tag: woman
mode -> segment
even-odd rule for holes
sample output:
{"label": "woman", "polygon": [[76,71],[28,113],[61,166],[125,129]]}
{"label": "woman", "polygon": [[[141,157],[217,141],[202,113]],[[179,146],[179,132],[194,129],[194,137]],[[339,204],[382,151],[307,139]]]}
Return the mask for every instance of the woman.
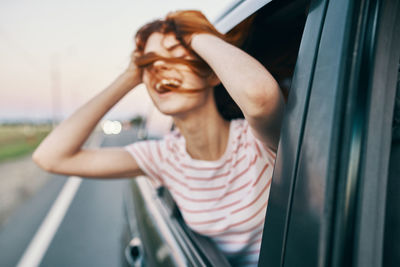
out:
{"label": "woman", "polygon": [[[273,166],[279,137],[279,132],[284,106],[283,96],[277,83],[270,73],[256,60],[235,46],[243,38],[236,33],[221,35],[199,11],[181,11],[168,14],[165,20],[160,20],[147,24],[136,33],[136,45],[131,64],[112,84],[80,108],[70,117],[59,125],[42,143],[32,157],[38,165],[50,172],[96,178],[131,177],[145,174],[151,179],[168,187],[177,203],[187,224],[195,231],[210,237],[225,254],[232,264],[240,266],[257,264]],[[101,118],[123,97],[142,81],[146,85],[148,92],[157,108],[163,113],[171,116],[177,129],[160,140],[139,142],[120,148],[86,149],[82,146]],[[240,119],[228,121],[221,116],[216,107],[213,90],[221,82],[243,113],[245,120]]]}

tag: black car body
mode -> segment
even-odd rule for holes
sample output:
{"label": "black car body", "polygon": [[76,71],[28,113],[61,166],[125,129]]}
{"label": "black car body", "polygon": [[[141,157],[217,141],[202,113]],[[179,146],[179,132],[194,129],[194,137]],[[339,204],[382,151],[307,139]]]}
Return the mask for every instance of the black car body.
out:
{"label": "black car body", "polygon": [[[269,69],[278,81],[288,97],[267,212],[259,266],[400,266],[400,154],[399,150],[400,128],[399,58],[400,54],[400,0],[378,1],[366,0],[233,1],[214,25],[223,32],[229,31],[243,20],[254,14],[253,28],[242,48],[255,57]],[[132,179],[132,184],[126,195],[127,210],[132,241],[126,252],[128,258],[132,265],[159,266],[228,266],[229,264],[208,239],[190,231],[185,225],[173,200],[165,188],[155,189],[146,178]]]}

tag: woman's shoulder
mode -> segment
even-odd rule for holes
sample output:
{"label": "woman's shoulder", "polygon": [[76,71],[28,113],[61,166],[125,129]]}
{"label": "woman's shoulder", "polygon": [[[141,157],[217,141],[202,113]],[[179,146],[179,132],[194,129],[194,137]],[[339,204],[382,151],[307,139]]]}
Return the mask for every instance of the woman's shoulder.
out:
{"label": "woman's shoulder", "polygon": [[235,131],[240,131],[249,126],[248,125],[248,124],[246,120],[244,119],[238,118],[240,119],[235,119],[231,120],[231,126],[234,132]]}
{"label": "woman's shoulder", "polygon": [[177,144],[182,143],[184,138],[178,129],[174,129],[163,136],[160,140],[161,143],[175,143]]}
{"label": "woman's shoulder", "polygon": [[236,139],[240,140],[240,139],[244,140],[243,138],[246,136],[249,126],[247,121],[244,119],[235,119],[231,121],[231,132]]}
{"label": "woman's shoulder", "polygon": [[264,158],[268,158],[269,160],[274,161],[276,157],[276,152],[267,147],[262,141],[258,140],[252,132],[251,128],[248,122],[244,119],[236,119],[231,122],[232,124],[233,135],[235,139],[238,143],[237,145],[246,149],[256,152],[260,156]]}

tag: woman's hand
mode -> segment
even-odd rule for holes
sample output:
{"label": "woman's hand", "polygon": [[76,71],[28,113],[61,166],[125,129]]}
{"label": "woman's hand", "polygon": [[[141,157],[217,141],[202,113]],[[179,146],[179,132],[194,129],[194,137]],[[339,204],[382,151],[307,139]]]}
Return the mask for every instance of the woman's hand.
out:
{"label": "woman's hand", "polygon": [[170,21],[174,24],[175,28],[176,37],[186,48],[191,48],[192,39],[196,34],[203,33],[208,33],[223,38],[223,35],[218,32],[215,28],[201,12],[192,10],[194,11],[178,11],[170,13],[166,16],[166,21]]}
{"label": "woman's hand", "polygon": [[[106,150],[102,149],[98,150],[88,150],[82,147],[102,117],[122,98],[142,81],[141,69],[137,67],[133,59],[128,67],[116,80],[73,113],[70,117],[57,126],[44,140],[36,150],[33,155],[33,159],[39,166],[48,171],[63,174],[96,177],[115,177],[127,176],[140,173],[138,165],[133,161],[131,156],[123,149]],[[114,160],[119,164],[106,164]]]}
{"label": "woman's hand", "polygon": [[125,71],[124,70],[123,76],[125,76],[127,80],[131,82],[132,86],[132,89],[137,85],[141,83],[142,83],[142,69],[137,66],[135,62],[137,57],[139,56],[138,52],[136,51],[135,50],[132,54],[130,62],[128,66]]}

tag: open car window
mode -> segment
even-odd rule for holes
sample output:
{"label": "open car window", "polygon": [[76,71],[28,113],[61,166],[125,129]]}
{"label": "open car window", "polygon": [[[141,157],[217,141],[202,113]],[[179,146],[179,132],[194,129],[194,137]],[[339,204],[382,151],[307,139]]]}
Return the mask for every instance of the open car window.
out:
{"label": "open car window", "polygon": [[[234,31],[240,28],[240,22],[251,20],[251,26],[241,48],[259,61],[268,69],[278,82],[286,99],[289,94],[291,84],[308,10],[308,1],[288,1],[234,1],[231,7],[216,22],[217,28],[224,32],[230,30]],[[159,213],[164,217],[166,227],[170,229],[168,236],[176,236],[176,242],[172,242],[174,246],[181,247],[182,254],[186,255],[189,262],[201,261],[216,266],[229,266],[227,259],[212,244],[210,240],[193,232],[186,226],[174,201],[165,187],[159,187],[152,197],[157,196],[157,204],[163,212]],[[224,117],[230,119],[241,116],[240,111],[237,107],[230,107],[226,108],[222,107],[221,112]],[[151,208],[143,208],[135,205],[137,211],[141,217],[145,217],[151,221],[159,215],[151,215],[155,209]],[[222,88],[217,88],[215,97],[223,103],[232,103],[229,94]],[[147,235],[153,235],[148,230],[150,223],[145,224],[138,220],[139,231],[145,240]],[[143,182],[141,186],[132,186],[135,190],[135,202],[140,202],[140,195],[149,193],[148,189],[141,192],[138,188],[144,187]],[[152,258],[153,248],[146,248],[142,241],[143,247],[141,251],[148,256],[142,258]],[[183,247],[190,246],[190,253]],[[174,257],[171,253],[169,260],[173,261]],[[164,240],[160,234],[159,241]],[[225,111],[233,109],[232,113]]]}
{"label": "open car window", "polygon": [[[251,27],[245,40],[241,47],[245,51],[262,63],[272,74],[278,82],[286,101],[290,92],[290,88],[305,24],[308,10],[308,1],[263,1],[267,4],[254,12],[253,5],[249,5],[250,12],[246,13],[244,4],[234,6],[233,9],[237,8],[243,13],[249,16],[244,20],[252,20]],[[198,236],[185,226],[177,208],[166,188],[162,187],[157,190],[161,199],[171,212],[171,216],[175,218],[197,246],[199,246],[200,251],[207,251],[210,242],[207,238]],[[229,20],[230,16],[225,16],[223,21],[226,28],[233,31],[237,28],[229,28],[230,23],[237,23],[242,22],[236,18],[233,22]],[[217,98],[225,100],[230,98],[226,90],[217,89]],[[239,114],[224,114],[227,109],[222,108],[221,113],[230,119]]]}

